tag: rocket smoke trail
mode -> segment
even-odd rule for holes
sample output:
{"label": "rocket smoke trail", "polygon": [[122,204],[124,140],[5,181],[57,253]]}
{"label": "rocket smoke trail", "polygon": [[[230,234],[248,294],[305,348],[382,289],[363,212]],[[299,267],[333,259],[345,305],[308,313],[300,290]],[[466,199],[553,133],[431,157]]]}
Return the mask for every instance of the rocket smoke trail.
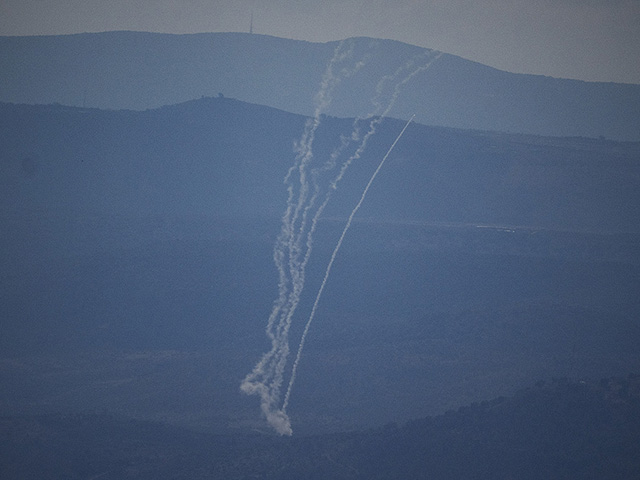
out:
{"label": "rocket smoke trail", "polygon": [[286,360],[289,352],[288,331],[304,285],[304,271],[307,261],[300,259],[300,242],[298,238],[306,228],[307,214],[315,198],[309,199],[309,182],[307,170],[313,157],[312,147],[316,132],[321,122],[321,115],[331,103],[333,90],[341,81],[357,72],[364,64],[363,60],[339,70],[340,63],[351,57],[353,46],[341,42],[336,48],[323,76],[320,87],[315,99],[316,105],[313,118],[308,120],[301,138],[296,147],[297,153],[296,160],[285,176],[288,194],[287,207],[282,219],[282,226],[274,247],[274,261],[279,274],[278,295],[268,321],[266,332],[271,342],[271,347],[241,384],[241,390],[248,394],[259,394],[261,399],[261,408],[269,423],[281,434],[291,435],[291,429],[288,417],[277,408]]}
{"label": "rocket smoke trail", "polygon": [[[281,229],[274,246],[273,257],[279,275],[278,294],[267,323],[266,333],[271,343],[271,349],[262,356],[260,360],[243,381],[240,388],[245,393],[259,395],[261,409],[269,424],[281,435],[292,435],[291,425],[286,410],[305,339],[334,260],[353,217],[360,206],[374,178],[389,154],[412,119],[406,125],[377,169],[352,214],[329,264],[326,274],[309,319],[305,327],[282,408],[279,407],[284,374],[290,350],[288,337],[292,319],[300,300],[305,281],[306,266],[310,258],[317,222],[332,195],[351,163],[361,156],[371,136],[375,134],[378,125],[390,111],[397,98],[401,87],[419,72],[425,70],[440,56],[440,52],[426,52],[422,61],[418,56],[411,59],[392,74],[384,76],[378,83],[373,101],[375,109],[369,116],[369,126],[365,135],[361,133],[362,117],[355,118],[351,136],[341,136],[341,142],[322,166],[311,168],[313,161],[313,144],[324,113],[331,103],[334,90],[343,80],[352,76],[364,66],[371,55],[366,55],[357,61],[352,60],[354,47],[352,39],[338,43],[324,73],[315,100],[314,116],[306,122],[301,138],[295,145],[296,158],[283,180],[287,187],[287,204],[282,219]],[[352,143],[358,144],[356,150],[342,164],[328,184],[320,181],[321,175],[333,172],[338,164],[338,160]],[[386,85],[391,85],[393,89],[383,109],[381,98]]]}
{"label": "rocket smoke trail", "polygon": [[[295,381],[298,367],[308,331],[315,315],[319,301],[321,297],[331,270],[333,263],[345,236],[371,185],[387,158],[414,118],[415,113],[409,120],[391,146],[373,174],[369,182],[366,186],[360,199],[349,217],[341,236],[331,257],[325,273],[325,276],[317,294],[310,316],[305,326],[297,352],[288,386],[283,403],[282,412],[286,413],[293,385]],[[308,240],[309,244],[318,219],[329,199],[332,190],[336,189],[338,183],[353,160],[359,158],[366,146],[368,140],[376,131],[377,126],[386,116],[394,105],[402,87],[418,73],[427,69],[441,56],[442,52],[436,52],[435,56],[426,63],[415,68],[399,82],[395,84],[393,92],[386,108],[379,117],[375,117],[371,121],[369,129],[355,153],[344,163],[338,175],[331,184],[324,202],[314,217]],[[377,94],[373,101],[378,111],[381,107],[379,100],[385,82],[397,79],[404,70],[415,65],[413,59],[405,65],[398,68],[394,74],[383,77],[376,87]],[[354,136],[357,129],[358,118],[354,123]]]}
{"label": "rocket smoke trail", "polygon": [[330,274],[333,264],[347,232],[349,229],[355,215],[361,206],[373,182],[393,149],[415,117],[415,113],[407,122],[388,150],[369,180],[358,202],[352,211],[347,221],[330,259],[322,282],[313,305],[311,312],[304,329],[293,366],[292,373],[282,408],[282,412],[286,414],[286,411],[293,386],[295,382],[297,370],[308,331],[313,320],[321,297]]}

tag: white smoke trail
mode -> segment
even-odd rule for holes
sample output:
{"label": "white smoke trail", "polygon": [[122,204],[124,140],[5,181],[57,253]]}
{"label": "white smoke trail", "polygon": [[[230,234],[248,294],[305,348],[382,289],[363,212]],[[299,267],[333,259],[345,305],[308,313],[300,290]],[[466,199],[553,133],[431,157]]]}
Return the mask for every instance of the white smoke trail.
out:
{"label": "white smoke trail", "polygon": [[[426,64],[413,69],[401,82],[396,79],[408,69],[415,66],[415,60],[411,60],[392,75],[384,76],[377,85],[374,99],[375,111],[369,116],[380,115],[371,119],[367,133],[361,139],[359,126],[360,118],[355,119],[351,137],[341,137],[341,144],[332,154],[323,167],[309,170],[313,157],[313,144],[323,113],[331,103],[334,90],[342,80],[353,75],[365,65],[368,55],[351,65],[340,68],[340,63],[351,58],[353,51],[353,43],[341,42],[336,48],[322,78],[320,87],[316,96],[314,116],[306,122],[304,131],[295,149],[297,153],[295,161],[283,180],[287,186],[287,206],[282,218],[281,230],[275,243],[273,258],[279,275],[278,294],[267,324],[266,332],[271,342],[271,349],[263,355],[252,371],[241,384],[241,390],[248,394],[258,394],[261,399],[261,408],[267,420],[279,434],[291,435],[292,431],[289,419],[285,411],[305,338],[301,342],[285,399],[283,408],[278,408],[283,377],[289,353],[288,335],[292,318],[299,303],[305,280],[306,267],[309,260],[318,219],[350,164],[362,154],[370,137],[374,134],[377,126],[392,108],[401,87],[417,73],[427,68],[440,54]],[[321,190],[318,179],[321,172],[334,169],[340,156],[350,143],[359,141],[359,145],[355,152],[343,163],[338,173],[330,183],[321,205],[316,205]],[[392,81],[396,85],[384,112],[379,101],[386,83]],[[308,323],[304,332],[305,337],[308,330]]]}
{"label": "white smoke trail", "polygon": [[[329,201],[332,194],[336,189],[351,163],[360,158],[365,149],[370,138],[375,134],[377,126],[388,114],[395,104],[401,88],[418,73],[430,67],[432,63],[441,56],[441,52],[437,52],[436,56],[425,64],[414,69],[399,82],[395,84],[393,93],[390,98],[385,109],[381,112],[382,107],[379,100],[385,82],[396,79],[404,70],[415,64],[413,60],[398,68],[394,74],[383,77],[376,87],[376,96],[373,100],[377,108],[365,118],[372,118],[367,133],[360,139],[359,122],[363,119],[359,117],[354,120],[352,133],[350,138],[342,137],[341,144],[332,154],[322,170],[332,169],[335,165],[338,157],[350,141],[361,141],[357,149],[342,165],[337,176],[331,182],[323,202],[318,208],[312,220],[307,236],[307,253],[304,262],[305,266],[311,251],[313,234],[315,232],[318,220]],[[301,241],[301,235],[297,238]]]}
{"label": "white smoke trail", "polygon": [[[252,371],[241,384],[241,390],[248,394],[258,394],[261,398],[261,408],[269,423],[281,434],[291,435],[290,423],[286,414],[277,408],[286,360],[289,352],[288,333],[294,311],[297,306],[304,282],[304,268],[307,262],[301,262],[297,238],[305,230],[307,212],[314,200],[309,200],[309,183],[307,170],[313,156],[312,147],[316,132],[321,122],[321,115],[331,103],[333,90],[341,81],[357,72],[364,64],[362,60],[354,64],[349,68],[344,67],[336,74],[333,69],[351,56],[354,45],[350,44],[348,49],[344,49],[345,42],[341,42],[336,48],[323,76],[320,87],[315,99],[316,106],[313,118],[307,121],[301,139],[296,147],[297,153],[295,162],[284,177],[288,192],[287,207],[283,216],[281,230],[275,243],[273,256],[279,276],[278,289],[278,297],[275,302],[267,324],[266,332],[271,342],[271,349],[263,355]],[[298,234],[295,225],[300,222]]]}
{"label": "white smoke trail", "polygon": [[[305,253],[301,261],[302,252],[300,239],[306,229],[308,212],[314,206],[316,194],[308,199],[309,185],[307,169],[313,157],[312,146],[316,131],[320,124],[320,116],[331,102],[333,90],[342,80],[355,74],[364,64],[364,59],[349,67],[343,67],[338,74],[334,74],[333,67],[339,62],[351,56],[353,45],[346,51],[342,51],[342,42],[337,48],[324,76],[320,91],[316,100],[318,105],[312,125],[303,136],[299,153],[298,182],[300,186],[297,203],[285,227],[287,242],[283,247],[288,258],[291,287],[278,327],[278,335],[281,340],[275,364],[275,372],[273,385],[279,392],[289,351],[288,340],[288,333],[293,315],[298,305],[304,284],[305,270],[309,255]],[[295,185],[289,175],[290,186]],[[296,222],[300,223],[296,232]],[[317,184],[313,190],[318,191]]]}
{"label": "white smoke trail", "polygon": [[340,249],[346,234],[350,227],[354,217],[361,206],[373,182],[393,149],[415,117],[415,113],[407,122],[402,130],[396,138],[372,175],[363,192],[358,202],[350,214],[340,237],[332,254],[329,262],[322,282],[313,305],[310,316],[305,326],[295,360],[293,366],[290,380],[282,408],[282,412],[286,414],[286,410],[294,383],[295,383],[297,370],[308,332],[315,315],[318,305],[328,279],[337,254]]}
{"label": "white smoke trail", "polygon": [[[369,125],[369,129],[363,138],[355,153],[344,162],[337,177],[332,181],[323,203],[319,208],[314,217],[307,239],[307,253],[311,252],[312,237],[317,225],[318,220],[329,200],[332,192],[336,190],[339,182],[352,162],[360,157],[367,145],[368,141],[375,133],[378,125],[386,116],[394,106],[402,87],[419,73],[426,70],[437,60],[441,57],[442,52],[435,52],[435,56],[428,58],[432,52],[425,54],[428,61],[416,67],[416,59],[412,59],[397,69],[393,74],[383,77],[376,86],[376,95],[373,101],[376,108],[374,114],[379,112],[382,108],[380,101],[385,84],[391,81],[396,81],[407,69],[414,68],[400,81],[395,83],[393,91],[386,107],[379,116],[373,118]],[[329,263],[324,281],[321,286],[308,321],[303,332],[294,363],[288,387],[284,399],[282,411],[285,412],[288,405],[298,366],[308,330],[314,316],[317,305],[332,266],[336,254],[339,249],[346,231],[350,225],[352,217],[360,207],[361,201],[357,206],[349,219],[344,232]],[[357,138],[357,125],[359,119],[355,119],[352,138]],[[396,140],[381,163],[385,160],[397,141]],[[380,165],[372,177],[371,183],[379,171]],[[365,188],[365,196],[370,184]],[[414,116],[409,121],[405,127],[413,120]],[[400,135],[404,132],[404,128]]]}

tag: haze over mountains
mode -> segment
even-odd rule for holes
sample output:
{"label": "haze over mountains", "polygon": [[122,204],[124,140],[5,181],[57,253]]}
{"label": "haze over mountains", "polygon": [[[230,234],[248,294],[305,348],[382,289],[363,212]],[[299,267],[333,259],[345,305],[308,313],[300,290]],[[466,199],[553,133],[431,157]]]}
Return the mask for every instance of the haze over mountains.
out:
{"label": "haze over mountains", "polygon": [[[637,471],[638,372],[640,368],[640,197],[639,86],[580,82],[505,73],[445,54],[404,86],[391,115],[404,118],[418,112],[377,178],[341,249],[306,346],[289,412],[296,436],[330,434],[300,440],[272,437],[254,397],[242,396],[238,385],[270,344],[263,331],[278,288],[273,252],[288,194],[283,179],[293,163],[324,71],[337,44],[314,44],[246,34],[169,35],[114,32],[56,37],[0,38],[0,249],[0,477],[15,478],[53,466],[52,478],[136,478],[181,477],[246,478],[250,471],[271,478],[338,475],[343,478],[391,478],[399,472],[443,478],[515,476],[535,478],[633,478]],[[348,59],[366,59],[361,68],[346,72],[327,115],[318,116],[312,159],[322,163],[354,130],[354,115],[362,127],[379,79],[408,62],[426,61],[432,52],[395,42],[354,38]],[[351,164],[319,221],[303,294],[289,335],[295,348],[334,246],[366,183],[407,120],[389,117],[382,121],[361,157]],[[475,404],[537,384],[512,399]],[[437,417],[380,429],[381,425],[431,416]],[[471,457],[471,467],[450,470]],[[373,427],[379,428],[351,434],[335,433]],[[619,378],[599,383],[587,379]]]}
{"label": "haze over mountains", "polygon": [[[305,115],[312,115],[314,97],[325,67],[337,46],[336,42],[321,44],[239,33],[176,35],[134,32],[106,32],[108,33],[31,37],[0,37],[0,101],[19,103],[72,105],[113,109],[146,109],[208,96],[224,95]],[[413,79],[389,115],[408,119],[414,112],[419,123],[472,129],[530,133],[542,135],[604,137],[620,140],[640,140],[640,85],[586,82],[504,72],[445,53],[433,66]],[[326,113],[343,117],[367,115],[378,79],[415,56],[423,55],[427,50],[395,41],[355,38],[354,58],[365,51],[365,66],[346,82]]]}

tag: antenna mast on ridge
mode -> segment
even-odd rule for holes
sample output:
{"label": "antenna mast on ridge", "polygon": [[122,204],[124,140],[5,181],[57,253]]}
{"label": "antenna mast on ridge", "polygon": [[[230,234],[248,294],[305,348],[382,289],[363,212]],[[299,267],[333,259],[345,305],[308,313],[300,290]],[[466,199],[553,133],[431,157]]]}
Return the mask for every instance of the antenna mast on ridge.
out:
{"label": "antenna mast on ridge", "polygon": [[252,34],[253,34],[253,11],[251,11],[250,28],[249,33]]}

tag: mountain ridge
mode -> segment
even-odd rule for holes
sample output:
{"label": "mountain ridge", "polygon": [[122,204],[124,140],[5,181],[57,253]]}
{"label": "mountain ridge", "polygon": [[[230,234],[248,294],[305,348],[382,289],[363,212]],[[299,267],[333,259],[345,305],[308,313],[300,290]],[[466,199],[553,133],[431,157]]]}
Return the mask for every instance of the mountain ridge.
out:
{"label": "mountain ridge", "polygon": [[[63,104],[117,109],[128,108],[140,110],[222,93],[248,102],[272,106],[295,113],[310,115],[314,109],[313,102],[325,68],[339,42],[317,43],[244,33],[211,33],[175,35],[143,32],[105,32],[101,33],[38,37],[0,37],[0,101],[37,104],[57,102]],[[464,128],[561,136],[604,137],[621,140],[640,140],[636,125],[640,123],[640,85],[580,81],[506,72],[445,53],[430,67],[416,76],[404,89],[390,115],[406,119],[416,112],[419,123]],[[367,116],[375,92],[377,80],[391,74],[401,65],[432,51],[396,41],[358,37],[344,41],[353,48],[353,60],[366,59],[362,69],[344,82],[326,113],[341,117]]]}

